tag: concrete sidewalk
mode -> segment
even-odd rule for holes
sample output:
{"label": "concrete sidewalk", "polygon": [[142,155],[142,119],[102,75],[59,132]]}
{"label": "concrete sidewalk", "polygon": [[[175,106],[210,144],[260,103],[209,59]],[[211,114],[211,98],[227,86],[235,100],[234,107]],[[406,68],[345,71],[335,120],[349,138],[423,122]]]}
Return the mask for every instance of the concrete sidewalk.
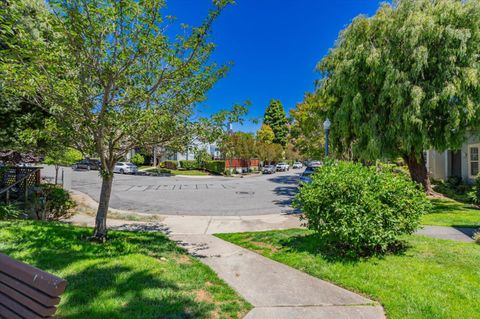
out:
{"label": "concrete sidewalk", "polygon": [[283,319],[311,319],[344,318],[367,319],[385,318],[383,308],[371,300],[322,280],[311,276],[280,263],[274,261],[210,235],[182,234],[171,234],[170,238],[185,248],[193,255],[197,257],[215,271],[217,275],[233,288],[244,298],[255,307],[245,318],[252,319],[264,319],[268,318]]}
{"label": "concrete sidewalk", "polygon": [[416,232],[417,235],[421,235],[441,239],[445,239],[463,242],[474,242],[473,237],[477,230],[474,228],[447,227],[445,226],[424,226],[424,228]]}

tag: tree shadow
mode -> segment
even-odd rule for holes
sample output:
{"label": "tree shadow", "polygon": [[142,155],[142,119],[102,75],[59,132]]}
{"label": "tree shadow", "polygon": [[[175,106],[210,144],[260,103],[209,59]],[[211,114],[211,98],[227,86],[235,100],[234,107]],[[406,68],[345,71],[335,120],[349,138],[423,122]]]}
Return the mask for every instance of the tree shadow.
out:
{"label": "tree shadow", "polygon": [[290,175],[278,176],[270,178],[269,178],[266,180],[274,183],[283,184],[294,185],[298,184],[299,180],[299,176],[302,175],[297,173],[294,175]]}
{"label": "tree shadow", "polygon": [[279,244],[290,251],[309,254],[320,257],[328,262],[337,263],[337,262],[350,264],[354,264],[368,259],[372,257],[382,258],[388,255],[404,255],[406,251],[409,247],[407,243],[403,241],[398,241],[391,246],[386,254],[382,254],[378,252],[360,253],[359,255],[353,254],[348,251],[347,246],[337,243],[330,243],[319,235],[314,233],[313,234],[292,236],[279,241]]}

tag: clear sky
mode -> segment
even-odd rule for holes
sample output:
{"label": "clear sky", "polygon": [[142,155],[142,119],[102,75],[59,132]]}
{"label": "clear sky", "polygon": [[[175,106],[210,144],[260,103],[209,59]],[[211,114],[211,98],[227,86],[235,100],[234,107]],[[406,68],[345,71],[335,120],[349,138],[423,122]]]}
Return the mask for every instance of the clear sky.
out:
{"label": "clear sky", "polygon": [[[373,15],[381,2],[376,0],[237,0],[235,4],[225,10],[214,25],[212,40],[218,45],[212,59],[220,63],[231,61],[235,62],[226,78],[220,80],[208,94],[208,100],[198,107],[204,116],[248,99],[252,102],[248,118],[261,118],[271,98],[279,99],[287,111],[303,100],[304,93],[314,90],[314,81],[320,77],[315,70],[315,66],[334,44],[340,31],[346,27],[359,14]],[[211,6],[211,0],[167,0],[168,12],[176,16],[179,22],[195,25],[204,17]],[[236,125],[235,130],[254,132],[260,125],[249,121],[242,126]]]}

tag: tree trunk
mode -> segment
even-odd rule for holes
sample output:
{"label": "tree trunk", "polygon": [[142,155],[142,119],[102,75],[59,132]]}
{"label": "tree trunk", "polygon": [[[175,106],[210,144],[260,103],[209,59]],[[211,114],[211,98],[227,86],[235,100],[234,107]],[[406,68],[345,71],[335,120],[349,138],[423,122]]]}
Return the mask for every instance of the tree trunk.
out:
{"label": "tree trunk", "polygon": [[53,166],[55,167],[55,185],[57,185],[58,178],[58,174],[59,166],[57,165]]}
{"label": "tree trunk", "polygon": [[95,222],[95,227],[94,234],[92,239],[99,242],[105,242],[107,238],[107,226],[106,224],[110,198],[111,194],[113,179],[113,173],[109,172],[108,174],[102,177],[102,182],[100,198],[97,212]]}
{"label": "tree trunk", "polygon": [[428,174],[428,171],[426,166],[426,162],[423,152],[419,158],[413,154],[408,155],[403,157],[407,164],[412,180],[422,185],[425,191],[429,195],[435,194],[432,188]]}

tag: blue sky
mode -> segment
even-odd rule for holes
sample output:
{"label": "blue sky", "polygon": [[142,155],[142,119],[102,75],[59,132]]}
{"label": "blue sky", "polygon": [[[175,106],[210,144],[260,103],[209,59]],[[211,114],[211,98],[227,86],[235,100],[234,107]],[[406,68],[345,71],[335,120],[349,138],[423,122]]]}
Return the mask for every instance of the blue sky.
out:
{"label": "blue sky", "polygon": [[[284,105],[286,112],[302,101],[304,93],[314,90],[314,81],[320,77],[315,70],[315,66],[334,44],[340,31],[346,27],[359,14],[373,15],[382,1],[371,0],[237,0],[236,4],[228,7],[214,24],[212,40],[218,45],[212,59],[220,64],[233,60],[234,64],[226,78],[220,80],[208,95],[208,100],[199,106],[200,113],[206,115],[247,100],[251,101],[249,118],[261,118],[271,98],[279,99]],[[212,0],[168,0],[168,13],[173,13],[179,21],[194,25],[206,16]],[[248,121],[242,126],[236,125],[235,130],[255,132],[260,125]]]}

